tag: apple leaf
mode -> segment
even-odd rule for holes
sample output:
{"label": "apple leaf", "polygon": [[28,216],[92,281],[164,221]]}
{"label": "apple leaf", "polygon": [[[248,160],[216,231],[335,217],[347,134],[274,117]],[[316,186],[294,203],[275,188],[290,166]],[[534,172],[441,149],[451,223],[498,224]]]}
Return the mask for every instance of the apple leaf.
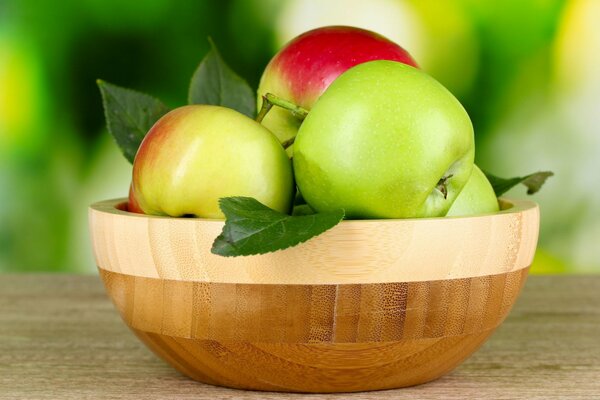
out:
{"label": "apple leaf", "polygon": [[299,216],[291,216],[271,209],[253,198],[245,197],[229,197],[220,199],[220,207],[227,218],[221,234],[216,238],[211,249],[212,253],[224,256],[241,256],[267,253],[291,247],[306,241],[326,231],[339,223],[344,217],[343,210]]}
{"label": "apple leaf", "polygon": [[256,108],[256,100],[254,92],[249,85],[230,68],[222,58],[213,42],[209,38],[211,48],[199,65],[193,75],[190,86],[188,100],[190,104],[201,104],[218,105],[234,109],[254,119]]}
{"label": "apple leaf", "polygon": [[168,112],[169,108],[159,100],[146,94],[111,84],[101,80],[96,80],[102,96],[107,128],[117,143],[125,157],[132,163],[140,144],[148,131],[158,119]]}
{"label": "apple leaf", "polygon": [[311,215],[315,214],[316,212],[307,204],[303,204],[299,205],[294,205],[292,212],[292,216]]}
{"label": "apple leaf", "polygon": [[484,173],[491,184],[497,197],[502,195],[515,186],[519,184],[524,184],[527,188],[527,194],[531,195],[539,191],[548,178],[554,175],[554,173],[550,171],[542,171],[534,173],[521,177],[508,178],[508,179],[498,177],[491,174],[484,170]]}

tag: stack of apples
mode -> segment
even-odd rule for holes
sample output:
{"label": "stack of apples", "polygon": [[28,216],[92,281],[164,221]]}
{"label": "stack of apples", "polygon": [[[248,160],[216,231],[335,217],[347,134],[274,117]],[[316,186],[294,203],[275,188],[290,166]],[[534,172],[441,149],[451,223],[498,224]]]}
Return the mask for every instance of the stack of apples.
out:
{"label": "stack of apples", "polygon": [[279,51],[266,67],[259,85],[256,120],[230,108],[212,105],[187,105],[171,111],[158,120],[145,137],[135,157],[129,203],[129,211],[177,217],[223,218],[218,199],[234,196],[252,197],[266,206],[283,214],[291,214],[296,203],[316,213],[343,209],[347,219],[409,218],[455,216],[494,212],[498,210],[498,202],[492,186],[474,162],[474,132],[469,116],[458,100],[440,83],[419,68],[414,59],[400,46],[373,32],[351,27],[324,27],[300,35]]}

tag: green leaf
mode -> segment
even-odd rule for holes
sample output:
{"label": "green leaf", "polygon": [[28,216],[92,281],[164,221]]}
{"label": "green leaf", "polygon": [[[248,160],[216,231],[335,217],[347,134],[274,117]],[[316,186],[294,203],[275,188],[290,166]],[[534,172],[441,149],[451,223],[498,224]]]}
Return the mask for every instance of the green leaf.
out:
{"label": "green leaf", "polygon": [[317,213],[307,204],[301,204],[299,205],[294,205],[292,213],[292,216],[311,215]]}
{"label": "green leaf", "polygon": [[106,122],[108,130],[112,135],[126,158],[132,163],[141,142],[149,130],[157,120],[169,111],[168,107],[157,99],[146,94],[114,85],[100,80],[96,80],[102,96]]}
{"label": "green leaf", "polygon": [[209,39],[211,48],[194,73],[191,82],[189,90],[189,104],[205,104],[222,106],[234,109],[254,119],[256,109],[256,100],[254,92],[249,85],[230,68],[229,68],[220,55],[214,43]]}
{"label": "green leaf", "polygon": [[326,231],[339,223],[344,217],[344,210],[300,216],[290,216],[271,209],[254,199],[247,197],[229,197],[220,199],[220,207],[226,217],[226,222],[221,234],[216,238],[211,249],[212,253],[224,256],[238,256],[262,254],[291,247],[308,240]]}
{"label": "green leaf", "polygon": [[531,195],[539,191],[542,186],[549,177],[554,175],[554,173],[550,171],[542,171],[534,173],[521,177],[508,178],[508,179],[498,177],[491,174],[486,171],[483,171],[490,182],[494,190],[497,198],[515,186],[521,183],[527,187],[527,194]]}

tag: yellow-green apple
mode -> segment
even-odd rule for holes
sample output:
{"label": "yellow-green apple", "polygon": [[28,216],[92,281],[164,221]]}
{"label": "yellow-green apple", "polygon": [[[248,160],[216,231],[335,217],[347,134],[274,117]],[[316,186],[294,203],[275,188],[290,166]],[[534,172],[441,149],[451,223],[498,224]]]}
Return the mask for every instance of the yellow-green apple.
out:
{"label": "yellow-green apple", "polygon": [[139,213],[143,214],[144,213],[140,206],[139,205],[133,191],[133,181],[130,185],[129,192],[128,196],[127,211],[134,213]]}
{"label": "yellow-green apple", "polygon": [[[416,66],[416,63],[407,51],[395,43],[376,33],[359,28],[342,26],[328,26],[309,31],[295,38],[282,48],[268,64],[261,78],[258,90],[258,105],[260,109],[265,94],[270,93],[289,101],[309,111],[319,97],[338,76],[355,65],[374,60],[392,60]],[[286,110],[275,107],[263,119],[262,124],[274,133],[282,143],[295,136],[301,121]]]}
{"label": "yellow-green apple", "polygon": [[470,177],[474,159],[474,141],[472,124],[467,113],[458,100],[440,83],[420,70],[399,62],[387,61],[371,61],[351,68],[336,79],[314,105],[298,131],[295,143],[293,160],[296,182],[304,198],[313,209],[321,211],[343,208],[348,218],[399,218],[444,216]]}
{"label": "yellow-green apple", "polygon": [[498,211],[499,207],[496,195],[490,183],[483,172],[474,164],[471,176],[451,207],[446,216],[463,216],[488,213],[492,213]]}
{"label": "yellow-green apple", "polygon": [[257,122],[238,112],[224,107],[204,105],[190,105],[175,109],[159,119],[144,138],[136,155],[133,168],[133,197],[145,214],[176,216],[192,216],[208,218],[224,218],[217,201],[221,198],[231,196],[244,196],[253,197],[267,206],[284,213],[289,212],[294,194],[293,174],[290,161],[281,145],[273,134]]}

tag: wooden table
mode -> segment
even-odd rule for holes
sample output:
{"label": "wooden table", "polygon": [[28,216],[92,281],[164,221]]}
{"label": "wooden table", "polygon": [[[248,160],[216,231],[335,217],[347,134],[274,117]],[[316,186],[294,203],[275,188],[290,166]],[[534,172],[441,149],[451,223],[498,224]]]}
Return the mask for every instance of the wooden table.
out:
{"label": "wooden table", "polygon": [[600,398],[600,276],[535,276],[530,278],[514,310],[490,341],[455,372],[432,383],[400,390],[338,395],[307,395],[246,392],[200,384],[185,378],[153,355],[125,327],[105,294],[98,277],[65,275],[0,275],[0,399],[273,399],[307,398],[366,399],[476,399],[555,399]]}

